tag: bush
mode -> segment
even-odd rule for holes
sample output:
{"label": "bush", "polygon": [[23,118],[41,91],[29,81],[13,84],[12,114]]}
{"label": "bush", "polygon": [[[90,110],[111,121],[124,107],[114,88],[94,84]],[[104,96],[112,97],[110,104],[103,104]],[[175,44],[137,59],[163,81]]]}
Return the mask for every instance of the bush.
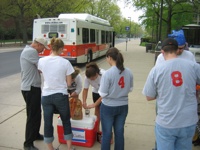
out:
{"label": "bush", "polygon": [[141,43],[144,42],[150,42],[151,38],[152,37],[144,37],[142,38],[141,39]]}
{"label": "bush", "polygon": [[9,29],[4,32],[4,40],[15,39],[16,31],[13,27],[12,29]]}

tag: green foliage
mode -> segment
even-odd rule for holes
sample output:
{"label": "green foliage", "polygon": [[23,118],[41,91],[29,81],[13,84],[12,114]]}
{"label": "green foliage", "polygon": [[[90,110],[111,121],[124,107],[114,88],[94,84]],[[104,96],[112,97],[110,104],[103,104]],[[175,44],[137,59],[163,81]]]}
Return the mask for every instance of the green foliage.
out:
{"label": "green foliage", "polygon": [[16,32],[15,28],[9,28],[6,30],[2,30],[4,29],[0,28],[0,36],[1,34],[0,39],[6,40],[11,39],[15,39],[15,36]]}
{"label": "green foliage", "polygon": [[[162,22],[161,39],[165,38],[170,32],[171,34],[171,30],[179,28],[182,26],[193,22],[194,19],[193,16],[200,8],[200,4],[198,0],[194,0],[190,1],[186,0],[174,1],[170,0],[163,0],[163,9]],[[142,10],[144,11],[144,15],[140,17],[142,20],[142,25],[145,26],[145,30],[151,35],[153,40],[158,40],[160,16],[161,4],[161,0],[127,0],[128,3],[132,3],[138,10]]]}
{"label": "green foliage", "polygon": [[143,42],[139,45],[142,46],[144,46],[145,47],[147,42]]}
{"label": "green foliage", "polygon": [[[1,16],[0,19],[0,33],[4,33],[6,36],[6,38],[22,38],[24,43],[25,43],[32,38],[32,31],[33,19],[39,17],[43,18],[50,17],[57,17],[61,13],[88,13],[107,20],[110,22],[111,26],[113,26],[116,33],[121,34],[127,34],[124,27],[129,26],[129,19],[122,18],[121,14],[120,9],[116,4],[117,0],[60,0],[1,0],[0,11]],[[137,24],[131,21],[131,35],[136,36],[142,35],[143,29]],[[13,20],[10,28],[4,27],[5,20]]]}

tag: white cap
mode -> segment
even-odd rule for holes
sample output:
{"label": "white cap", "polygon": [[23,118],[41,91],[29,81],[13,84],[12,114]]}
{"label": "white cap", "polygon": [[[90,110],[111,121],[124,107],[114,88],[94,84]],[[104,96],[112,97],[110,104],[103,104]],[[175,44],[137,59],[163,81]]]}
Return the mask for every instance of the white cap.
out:
{"label": "white cap", "polygon": [[43,46],[47,49],[50,49],[47,44],[47,40],[46,40],[43,38],[37,37],[39,38],[35,38],[35,41],[43,45],[45,45]]}

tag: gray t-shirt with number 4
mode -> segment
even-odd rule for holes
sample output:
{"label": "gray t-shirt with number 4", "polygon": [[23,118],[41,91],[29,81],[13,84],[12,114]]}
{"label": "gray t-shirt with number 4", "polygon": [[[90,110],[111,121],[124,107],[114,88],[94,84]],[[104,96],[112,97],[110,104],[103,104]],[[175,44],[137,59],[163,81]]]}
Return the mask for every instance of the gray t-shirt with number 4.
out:
{"label": "gray t-shirt with number 4", "polygon": [[132,91],[133,87],[133,75],[131,71],[127,68],[120,74],[120,70],[115,66],[113,66],[105,72],[102,76],[100,84],[99,93],[101,95],[103,104],[109,106],[120,106],[127,105],[128,103],[128,93]]}

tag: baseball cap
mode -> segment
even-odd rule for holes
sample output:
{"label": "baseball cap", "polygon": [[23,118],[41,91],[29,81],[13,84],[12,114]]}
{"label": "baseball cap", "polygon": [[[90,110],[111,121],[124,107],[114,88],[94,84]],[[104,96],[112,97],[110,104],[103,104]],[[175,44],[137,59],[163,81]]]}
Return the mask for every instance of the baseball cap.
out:
{"label": "baseball cap", "polygon": [[37,37],[39,38],[35,38],[35,41],[43,45],[45,45],[43,46],[47,49],[50,49],[47,44],[47,40],[46,40],[43,38]]}
{"label": "baseball cap", "polygon": [[186,40],[184,36],[185,35],[179,35],[173,38],[178,42],[178,46],[181,46],[186,44]]}
{"label": "baseball cap", "polygon": [[164,46],[173,45],[177,47],[178,49],[178,43],[175,39],[171,38],[169,38],[165,39],[162,43],[162,47],[161,45],[162,49]]}
{"label": "baseball cap", "polygon": [[179,30],[175,31],[177,30],[172,30],[172,34],[168,34],[168,37],[171,38],[175,39],[178,43],[178,46],[181,46],[186,44],[186,41],[183,30],[181,30],[183,29]]}

